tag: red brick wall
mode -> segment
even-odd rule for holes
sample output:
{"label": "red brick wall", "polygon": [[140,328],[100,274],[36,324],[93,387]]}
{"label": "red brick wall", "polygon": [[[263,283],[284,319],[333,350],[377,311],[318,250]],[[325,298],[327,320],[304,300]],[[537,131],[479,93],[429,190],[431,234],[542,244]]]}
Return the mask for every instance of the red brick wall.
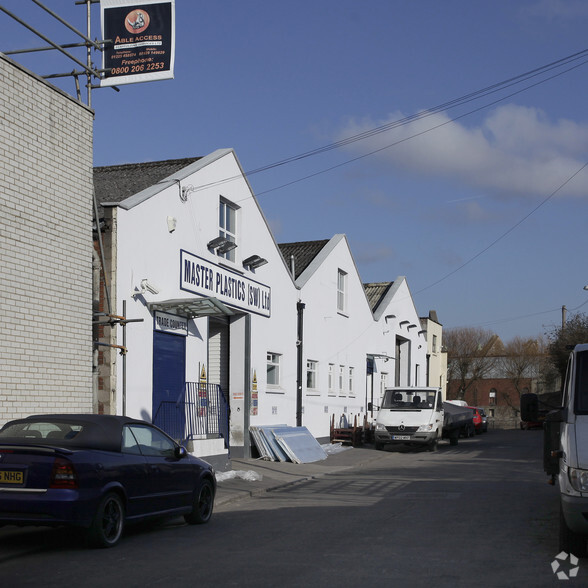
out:
{"label": "red brick wall", "polygon": [[[490,427],[503,428],[518,428],[520,423],[518,410],[520,403],[520,397],[512,381],[508,379],[497,378],[478,380],[466,389],[464,399],[469,405],[484,408],[489,418]],[[447,399],[457,399],[461,381],[449,381]],[[524,379],[520,386],[522,393],[526,387],[528,391],[532,391],[532,379]],[[491,389],[496,391],[494,402],[490,395]]]}

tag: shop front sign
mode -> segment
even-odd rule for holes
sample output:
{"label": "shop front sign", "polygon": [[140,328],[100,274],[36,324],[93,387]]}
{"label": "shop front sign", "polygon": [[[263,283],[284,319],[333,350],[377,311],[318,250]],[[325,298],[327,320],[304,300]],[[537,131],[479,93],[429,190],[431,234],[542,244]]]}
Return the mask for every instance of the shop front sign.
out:
{"label": "shop front sign", "polygon": [[271,287],[250,279],[238,273],[210,262],[181,249],[180,256],[181,270],[181,282],[180,286],[182,290],[208,297],[213,297],[230,306],[267,317],[271,316]]}

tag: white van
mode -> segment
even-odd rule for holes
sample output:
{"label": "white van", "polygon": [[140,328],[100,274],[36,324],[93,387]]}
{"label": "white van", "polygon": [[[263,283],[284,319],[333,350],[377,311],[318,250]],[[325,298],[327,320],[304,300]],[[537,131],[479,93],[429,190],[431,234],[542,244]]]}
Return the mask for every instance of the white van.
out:
{"label": "white van", "polygon": [[[544,468],[547,474],[552,475],[552,483],[557,482],[560,494],[560,550],[582,557],[586,556],[586,542],[588,535],[588,344],[576,345],[569,357],[565,381],[563,386],[562,407],[548,413],[544,423]],[[521,418],[525,421],[538,421],[538,398],[531,393],[521,396]]]}

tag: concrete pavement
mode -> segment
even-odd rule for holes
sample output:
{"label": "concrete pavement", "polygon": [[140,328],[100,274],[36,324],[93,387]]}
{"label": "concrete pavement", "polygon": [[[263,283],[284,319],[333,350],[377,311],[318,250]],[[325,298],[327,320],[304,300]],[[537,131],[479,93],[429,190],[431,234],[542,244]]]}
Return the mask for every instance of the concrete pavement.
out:
{"label": "concrete pavement", "polygon": [[290,462],[276,462],[247,458],[231,459],[231,465],[232,469],[227,472],[217,472],[217,492],[214,505],[219,506],[247,497],[258,495],[303,481],[324,476],[355,467],[359,467],[382,457],[381,453],[374,450],[371,446],[361,447],[342,447],[337,443],[332,449],[327,447],[328,456],[325,460],[304,464],[297,464]]}

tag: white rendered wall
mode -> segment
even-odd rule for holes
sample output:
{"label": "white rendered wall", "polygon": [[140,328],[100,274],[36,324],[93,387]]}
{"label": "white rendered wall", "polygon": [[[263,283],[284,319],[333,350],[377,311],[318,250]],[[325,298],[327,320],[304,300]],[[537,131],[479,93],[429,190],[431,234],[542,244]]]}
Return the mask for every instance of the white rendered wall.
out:
{"label": "white rendered wall", "polygon": [[[291,381],[291,374],[295,373],[296,325],[296,290],[269,230],[238,164],[233,153],[229,152],[182,181],[182,185],[193,187],[184,203],[180,200],[178,185],[171,185],[156,195],[127,210],[122,207],[118,210],[117,305],[120,312],[124,298],[127,302],[127,319],[144,318],[144,323],[131,323],[127,328],[127,415],[151,419],[152,385],[153,319],[145,303],[181,298],[191,298],[196,295],[180,289],[180,253],[182,249],[216,264],[220,262],[219,258],[208,250],[207,243],[218,235],[219,195],[239,207],[238,220],[238,245],[234,264],[223,260],[223,264],[249,278],[271,287],[271,317],[251,314],[251,373],[245,376],[240,365],[232,369],[230,393],[232,408],[242,411],[246,410],[245,396],[256,373],[259,399],[258,415],[252,415],[252,419],[267,422],[293,422],[292,397],[295,393],[295,378]],[[186,381],[197,381],[202,367],[207,365],[207,318],[200,318],[189,322],[190,333],[186,341]],[[283,354],[283,386],[268,393],[266,383],[266,360],[267,350]],[[255,253],[268,260],[267,264],[253,271],[243,269],[242,260]],[[130,294],[146,278],[160,290],[157,295],[146,293],[133,299]],[[122,411],[122,371],[119,365],[117,411]],[[168,216],[177,220],[174,232],[168,230]],[[219,184],[225,178],[238,178],[233,181]]]}

